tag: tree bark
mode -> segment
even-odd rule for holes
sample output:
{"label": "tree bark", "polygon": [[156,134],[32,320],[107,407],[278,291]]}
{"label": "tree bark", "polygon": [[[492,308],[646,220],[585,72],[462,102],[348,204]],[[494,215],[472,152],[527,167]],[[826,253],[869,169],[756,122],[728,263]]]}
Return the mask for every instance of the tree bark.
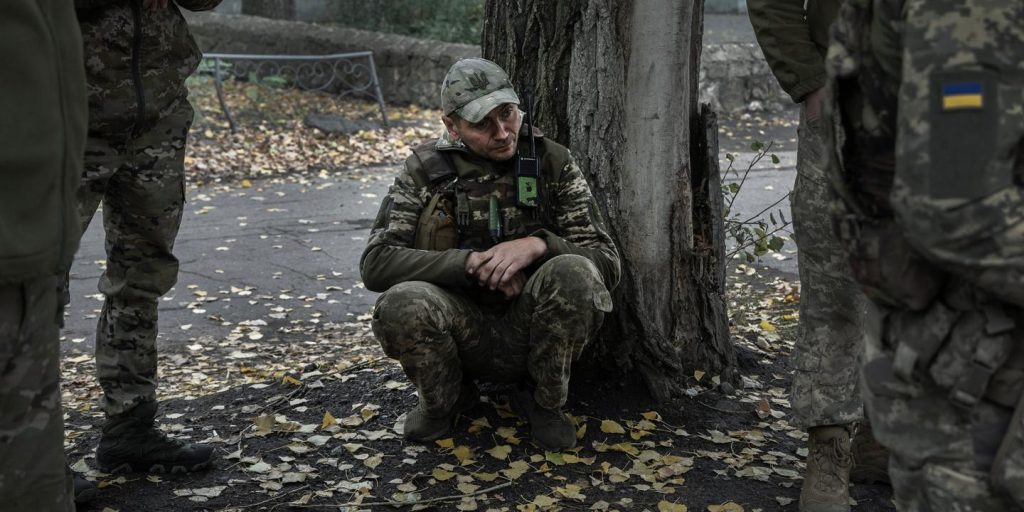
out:
{"label": "tree bark", "polygon": [[483,54],[503,66],[519,89],[533,88],[537,124],[552,138],[569,146],[585,173],[623,258],[623,278],[616,292],[616,313],[607,317],[600,338],[590,350],[589,364],[610,364],[621,373],[639,375],[655,398],[667,399],[686,387],[686,378],[695,368],[730,379],[736,356],[729,337],[724,295],[724,234],[717,157],[717,130],[713,112],[697,110],[697,86],[703,23],[703,0],[571,0],[560,2],[537,0],[488,0],[483,38]]}
{"label": "tree bark", "polygon": [[275,19],[294,20],[296,15],[295,4],[295,0],[242,0],[242,14],[252,15]]}

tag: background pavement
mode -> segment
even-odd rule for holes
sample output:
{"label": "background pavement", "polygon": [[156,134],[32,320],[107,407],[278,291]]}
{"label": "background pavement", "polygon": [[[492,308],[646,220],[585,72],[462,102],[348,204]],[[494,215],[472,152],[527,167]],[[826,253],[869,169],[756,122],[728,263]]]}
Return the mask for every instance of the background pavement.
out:
{"label": "background pavement", "polygon": [[[268,341],[316,341],[316,332],[323,328],[366,329],[357,319],[368,313],[377,295],[363,288],[357,265],[380,202],[399,167],[379,167],[317,176],[257,181],[248,189],[240,185],[190,187],[185,213],[175,250],[181,262],[178,285],[160,301],[160,347],[216,343],[243,322],[267,322]],[[105,260],[100,217],[95,218],[84,237],[72,271],[72,302],[67,312],[63,343],[65,350],[91,352],[94,341],[95,323],[103,299],[96,288]],[[733,213],[747,219],[787,195],[795,178],[795,152],[782,144],[777,166],[767,158],[751,170],[733,208]],[[746,148],[752,138],[764,140],[765,130],[738,126],[750,123],[738,119],[722,121],[722,148]],[[769,255],[757,264],[781,271],[787,278],[796,279],[796,248],[789,242],[781,254]],[[728,150],[736,156],[736,172],[727,173],[725,181],[737,181],[754,155],[749,151]],[[794,127],[772,122],[769,135],[784,142],[795,137]],[[787,198],[779,205],[789,220]],[[728,163],[722,153],[723,171]]]}

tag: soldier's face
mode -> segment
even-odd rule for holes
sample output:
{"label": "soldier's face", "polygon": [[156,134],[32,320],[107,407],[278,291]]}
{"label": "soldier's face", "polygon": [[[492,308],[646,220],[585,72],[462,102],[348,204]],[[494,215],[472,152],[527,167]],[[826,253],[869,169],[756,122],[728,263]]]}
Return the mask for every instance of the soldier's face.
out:
{"label": "soldier's face", "polygon": [[507,103],[495,108],[477,123],[471,123],[462,119],[444,116],[443,120],[452,138],[461,140],[474,154],[496,161],[506,161],[515,155],[517,147],[517,140],[522,121],[517,104]]}

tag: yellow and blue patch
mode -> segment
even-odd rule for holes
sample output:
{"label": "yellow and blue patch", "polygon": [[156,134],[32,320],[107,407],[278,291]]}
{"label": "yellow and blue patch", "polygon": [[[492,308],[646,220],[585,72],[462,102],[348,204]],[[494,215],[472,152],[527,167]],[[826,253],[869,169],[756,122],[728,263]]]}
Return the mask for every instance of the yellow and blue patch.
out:
{"label": "yellow and blue patch", "polygon": [[980,109],[984,108],[984,88],[981,82],[969,81],[971,82],[963,82],[947,83],[942,85],[942,107],[944,111],[972,109]]}

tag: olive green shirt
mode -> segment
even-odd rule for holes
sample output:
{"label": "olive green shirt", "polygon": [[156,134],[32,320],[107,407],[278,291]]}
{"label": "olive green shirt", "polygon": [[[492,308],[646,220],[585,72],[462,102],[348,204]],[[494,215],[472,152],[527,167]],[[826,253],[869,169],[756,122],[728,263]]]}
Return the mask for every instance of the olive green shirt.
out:
{"label": "olive green shirt", "polygon": [[824,59],[828,46],[830,28],[835,19],[842,0],[806,0],[807,8],[804,0],[748,0],[747,4],[749,17],[759,44],[772,71],[783,89],[798,103],[808,94],[824,86],[826,81],[826,73]]}
{"label": "olive green shirt", "polygon": [[80,234],[75,195],[82,167],[86,129],[87,103],[81,39],[73,5],[68,0],[1,0],[0,8],[0,104],[3,120],[0,124],[0,283],[23,282],[34,278],[63,274],[71,264]]}

